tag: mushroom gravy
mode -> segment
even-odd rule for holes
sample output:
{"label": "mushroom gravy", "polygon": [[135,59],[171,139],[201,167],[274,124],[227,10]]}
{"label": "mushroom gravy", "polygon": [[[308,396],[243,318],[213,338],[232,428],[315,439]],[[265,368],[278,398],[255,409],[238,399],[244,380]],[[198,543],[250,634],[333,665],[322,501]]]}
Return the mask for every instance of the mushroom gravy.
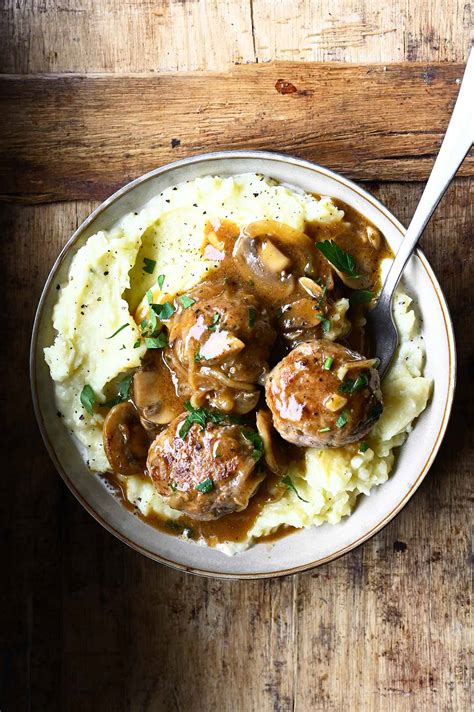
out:
{"label": "mushroom gravy", "polygon": [[[249,322],[254,318],[252,310],[266,312],[276,337],[267,363],[272,369],[297,343],[320,336],[329,330],[333,306],[340,299],[349,297],[351,304],[347,316],[351,331],[336,338],[342,345],[370,357],[370,345],[364,330],[363,315],[367,302],[350,298],[361,289],[376,295],[380,288],[380,265],[382,260],[393,256],[382,234],[354,209],[339,201],[333,201],[346,214],[341,222],[330,224],[307,224],[304,234],[285,225],[271,221],[259,221],[243,228],[228,220],[206,224],[203,256],[218,263],[218,267],[209,273],[197,288],[212,294],[221,294],[223,288],[239,302],[239,294],[243,292],[256,300],[257,307],[248,306]],[[193,389],[183,388],[182,353],[176,354],[175,315],[182,315],[186,309],[177,296],[173,301],[174,313],[160,320],[171,337],[167,348],[149,350],[134,377],[130,404],[137,410],[135,425],[142,423],[136,434],[142,443],[144,434],[150,444],[169,422],[185,410],[185,402],[192,398],[192,406],[218,408],[238,413],[244,425],[250,427],[255,421],[255,412],[265,406],[261,380],[246,390],[240,401],[234,383],[219,392],[220,402],[210,400],[208,379],[216,377],[213,359],[222,346],[219,329],[207,326],[205,352],[201,340],[203,332],[193,326],[186,331],[182,329],[183,342],[189,350],[188,366],[193,372]],[[194,539],[202,538],[211,546],[224,541],[242,542],[266,503],[278,500],[287,490],[281,475],[271,471],[266,462],[264,480],[245,508],[209,521],[192,519],[184,514],[176,520],[164,520],[155,515],[141,518],[160,530]],[[352,283],[343,281],[315,244],[330,239],[353,257],[359,274]],[[304,457],[305,448],[294,446],[272,432],[272,437],[280,462],[294,461]],[[136,512],[125,496],[123,472],[105,474],[125,506]],[[283,527],[265,539],[270,540],[290,532],[291,528]],[[215,327],[225,318],[216,308]],[[148,480],[149,476],[143,463],[143,478]],[[251,366],[244,363],[244,376]],[[246,383],[242,376],[237,383]]]}

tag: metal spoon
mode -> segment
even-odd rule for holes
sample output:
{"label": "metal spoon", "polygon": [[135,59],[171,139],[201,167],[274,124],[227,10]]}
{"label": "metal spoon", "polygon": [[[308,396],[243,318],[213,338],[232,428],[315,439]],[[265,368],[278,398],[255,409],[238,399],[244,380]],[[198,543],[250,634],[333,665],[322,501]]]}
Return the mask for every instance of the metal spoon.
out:
{"label": "metal spoon", "polygon": [[474,48],[470,53],[456,103],[444,139],[419,203],[391,267],[375,306],[367,315],[368,328],[376,345],[376,356],[380,359],[379,374],[383,377],[392,359],[398,344],[398,333],[393,321],[392,310],[393,295],[408,260],[433,213],[472,145],[474,141]]}

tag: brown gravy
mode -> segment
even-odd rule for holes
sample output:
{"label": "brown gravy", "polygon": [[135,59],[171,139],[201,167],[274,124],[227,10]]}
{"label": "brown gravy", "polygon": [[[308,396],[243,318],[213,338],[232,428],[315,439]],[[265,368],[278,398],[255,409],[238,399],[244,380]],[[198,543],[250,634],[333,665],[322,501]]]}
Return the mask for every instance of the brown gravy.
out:
{"label": "brown gravy", "polygon": [[[364,274],[364,288],[377,293],[381,288],[380,266],[382,259],[394,257],[383,236],[370,222],[355,210],[341,201],[333,200],[335,204],[346,213],[343,221],[332,225],[308,224],[304,232],[310,238],[305,248],[307,254],[296,256],[301,266],[303,259],[307,262],[308,276],[331,278],[331,270],[315,245],[316,241],[335,240],[339,246],[351,254]],[[245,510],[233,513],[213,521],[195,521],[183,515],[178,520],[162,520],[156,515],[145,517],[126,499],[121,477],[109,472],[104,477],[125,506],[150,525],[166,533],[196,539],[203,538],[211,547],[220,542],[243,542],[266,503],[279,499],[286,492],[286,487],[276,476],[269,473]],[[206,257],[219,260],[219,267],[207,277],[207,281],[227,279],[234,281],[242,280],[242,273],[237,273],[232,255],[233,247],[240,233],[240,229],[230,221],[224,220],[217,226],[208,224],[208,230],[213,233],[214,242],[207,247]],[[360,305],[351,305],[348,314],[352,329],[346,338],[341,341],[350,348],[369,357],[372,353],[363,327],[357,325],[366,306]],[[270,314],[275,314],[286,303],[272,288],[258,284],[259,297]],[[159,360],[159,367],[164,386],[175,406],[177,402],[174,376],[160,353],[151,357]],[[353,291],[336,278],[331,296],[334,300],[349,296]],[[285,526],[258,541],[272,542],[295,531],[293,527]],[[304,457],[304,449],[284,443],[288,459],[295,460]],[[282,357],[282,351],[276,349],[272,366]],[[248,279],[246,289],[258,288]],[[373,242],[367,239],[367,229],[373,233]],[[144,473],[143,478],[149,481],[148,475]]]}

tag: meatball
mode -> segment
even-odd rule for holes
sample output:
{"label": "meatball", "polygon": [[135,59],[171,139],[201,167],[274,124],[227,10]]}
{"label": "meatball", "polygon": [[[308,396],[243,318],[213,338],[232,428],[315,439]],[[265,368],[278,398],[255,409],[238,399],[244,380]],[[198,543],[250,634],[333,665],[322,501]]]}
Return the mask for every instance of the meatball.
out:
{"label": "meatball", "polygon": [[284,439],[299,446],[323,448],[342,446],[361,439],[373,426],[383,410],[381,397],[379,376],[373,362],[337,343],[326,340],[315,340],[299,344],[271,371],[266,383],[266,399],[273,416],[275,428]]}
{"label": "meatball", "polygon": [[169,506],[197,520],[215,520],[225,515],[245,509],[264,476],[258,464],[263,451],[261,439],[255,431],[239,425],[207,422],[204,426],[198,423],[189,424],[189,415],[182,414],[157,436],[149,449],[147,468],[157,491],[166,499]]}
{"label": "meatball", "polygon": [[179,396],[191,398],[194,406],[210,406],[225,412],[246,413],[256,406],[260,393],[257,385],[268,372],[268,356],[276,335],[269,322],[268,314],[259,302],[258,297],[239,283],[223,280],[204,282],[177,300],[181,305],[169,321],[169,346],[165,352],[165,359],[177,377]]}

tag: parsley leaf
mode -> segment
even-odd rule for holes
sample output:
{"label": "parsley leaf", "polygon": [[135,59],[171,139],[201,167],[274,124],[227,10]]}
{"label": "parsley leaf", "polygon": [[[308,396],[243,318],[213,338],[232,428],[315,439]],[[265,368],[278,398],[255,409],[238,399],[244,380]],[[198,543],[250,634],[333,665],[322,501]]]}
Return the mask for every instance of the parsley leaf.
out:
{"label": "parsley leaf", "polygon": [[149,274],[153,274],[154,271],[156,266],[156,262],[155,260],[144,257],[144,260],[143,271]]}
{"label": "parsley leaf", "polygon": [[212,479],[208,478],[197,485],[196,485],[195,489],[200,492],[205,494],[211,492],[214,488],[214,483]]}
{"label": "parsley leaf", "polygon": [[282,480],[283,484],[285,484],[289,490],[293,491],[300,500],[306,503],[309,503],[308,500],[303,499],[298,492],[293,482],[290,477],[290,476],[286,475]]}
{"label": "parsley leaf", "polygon": [[253,450],[251,454],[252,458],[257,462],[263,456],[264,452],[263,440],[259,434],[251,430],[242,430],[242,434],[246,440],[250,442],[253,446]]}
{"label": "parsley leaf", "polygon": [[329,319],[328,319],[322,314],[318,314],[317,317],[321,322],[323,333],[328,333],[331,327],[331,323]]}
{"label": "parsley leaf", "polygon": [[133,379],[134,373],[132,372],[123,378],[119,383],[117,395],[112,399],[104,403],[104,406],[110,408],[129,399],[129,395],[131,383]]}
{"label": "parsley leaf", "polygon": [[165,279],[165,276],[166,275],[162,274],[158,276],[157,281],[158,287],[159,285],[160,290],[162,290]]}
{"label": "parsley leaf", "polygon": [[238,418],[216,411],[212,411],[205,408],[194,408],[188,400],[185,404],[185,408],[188,412],[188,413],[179,431],[179,436],[184,439],[187,435],[192,425],[196,422],[203,429],[205,428],[207,423],[210,422],[218,424],[224,421],[231,422],[236,422]]}
{"label": "parsley leaf", "polygon": [[89,384],[85,384],[83,388],[80,395],[80,401],[83,406],[88,413],[92,415],[94,411],[94,404],[96,403],[97,399],[95,392]]}
{"label": "parsley leaf", "polygon": [[207,359],[205,357],[201,355],[199,351],[197,351],[194,356],[194,361],[197,363]]}
{"label": "parsley leaf", "polygon": [[183,295],[179,297],[179,300],[182,305],[184,309],[186,309],[190,307],[197,302],[195,300],[191,298],[186,295]]}
{"label": "parsley leaf", "polygon": [[337,245],[334,240],[324,240],[326,241],[317,242],[316,247],[336,269],[354,278],[360,277],[360,275],[355,272],[355,262],[353,257],[348,253]]}
{"label": "parsley leaf", "polygon": [[168,338],[166,332],[162,331],[155,337],[145,337],[144,339],[147,349],[156,349],[163,348],[168,345]]}
{"label": "parsley leaf", "polygon": [[324,362],[322,366],[323,370],[331,370],[333,363],[334,360],[333,357],[327,357]]}
{"label": "parsley leaf", "polygon": [[348,412],[345,410],[341,412],[335,423],[336,427],[340,428],[344,427],[347,423],[349,416]]}
{"label": "parsley leaf", "polygon": [[125,323],[116,330],[111,336],[105,338],[108,340],[111,339],[119,333],[128,326],[129,326],[129,322]]}
{"label": "parsley leaf", "polygon": [[352,394],[355,393],[367,385],[368,385],[368,378],[364,373],[360,373],[356,379],[346,379],[339,387],[339,392]]}
{"label": "parsley leaf", "polygon": [[162,320],[167,320],[172,316],[175,311],[175,307],[171,302],[167,301],[162,304],[150,304],[151,308],[156,315]]}
{"label": "parsley leaf", "polygon": [[133,348],[135,349],[140,347],[141,343],[140,339],[139,339],[134,343]]}
{"label": "parsley leaf", "polygon": [[248,324],[250,328],[254,327],[257,315],[257,311],[254,306],[249,306],[248,309]]}
{"label": "parsley leaf", "polygon": [[365,453],[369,447],[368,443],[365,441],[361,441],[359,445],[359,452],[361,453]]}
{"label": "parsley leaf", "polygon": [[209,331],[216,331],[218,325],[220,320],[220,316],[218,313],[214,313],[213,318],[211,324],[208,328]]}
{"label": "parsley leaf", "polygon": [[361,290],[356,290],[352,292],[349,298],[351,305],[355,305],[368,303],[372,300],[374,296],[374,292],[369,290],[359,289]]}

